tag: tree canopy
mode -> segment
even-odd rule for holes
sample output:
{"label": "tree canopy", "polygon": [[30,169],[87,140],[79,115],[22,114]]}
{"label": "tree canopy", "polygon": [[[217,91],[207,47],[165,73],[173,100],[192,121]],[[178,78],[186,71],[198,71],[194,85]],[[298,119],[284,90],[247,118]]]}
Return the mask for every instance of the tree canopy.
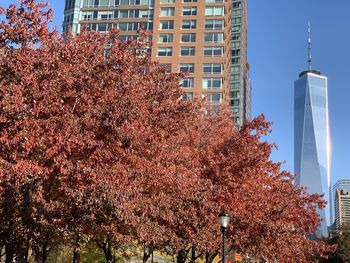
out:
{"label": "tree canopy", "polygon": [[104,252],[107,262],[113,262],[113,249],[124,249],[131,243],[177,256],[177,261],[183,263],[190,248],[195,248],[194,258],[204,255],[208,260],[220,252],[220,231],[216,216],[225,209],[232,217],[228,231],[229,245],[245,255],[275,262],[311,262],[314,255],[321,255],[332,249],[321,242],[306,239],[307,234],[314,233],[320,222],[316,209],[325,207],[319,195],[310,195],[301,187],[293,184],[294,175],[281,169],[282,164],[273,162],[270,157],[275,145],[262,141],[262,137],[270,132],[270,123],[261,116],[245,124],[241,130],[235,130],[229,111],[224,107],[218,112],[212,112],[202,100],[187,101],[182,99],[181,74],[166,74],[163,67],[150,60],[147,50],[151,43],[147,42],[146,33],[141,31],[138,40],[120,41],[116,29],[105,35],[84,30],[77,36],[69,34],[62,36],[49,28],[52,12],[47,3],[30,0],[21,0],[19,4],[0,9],[1,22],[0,27],[0,219],[0,247],[5,247],[7,263],[16,255],[18,262],[27,262],[30,248],[37,261],[44,262],[52,248],[58,244],[72,242],[78,263],[80,245],[83,240],[93,240]]}

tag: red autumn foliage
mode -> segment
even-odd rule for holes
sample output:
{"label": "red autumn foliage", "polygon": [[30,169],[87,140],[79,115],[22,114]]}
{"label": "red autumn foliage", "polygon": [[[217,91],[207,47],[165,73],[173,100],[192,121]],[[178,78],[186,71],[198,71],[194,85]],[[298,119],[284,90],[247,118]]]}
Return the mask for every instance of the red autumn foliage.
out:
{"label": "red autumn foliage", "polygon": [[182,254],[195,246],[197,255],[216,255],[220,249],[220,230],[216,221],[220,210],[227,210],[233,219],[228,232],[230,245],[245,254],[272,261],[285,262],[312,262],[313,255],[322,254],[330,249],[321,243],[307,239],[306,235],[314,232],[320,220],[315,209],[324,205],[318,195],[309,195],[301,188],[292,184],[293,175],[281,170],[281,164],[272,162],[269,157],[274,146],[260,139],[269,132],[270,124],[261,116],[237,131],[225,109],[216,114],[205,114],[203,103],[199,101],[183,101],[180,83],[181,74],[168,74],[144,52],[150,44],[142,31],[139,40],[124,42],[118,41],[118,32],[113,31],[106,35],[83,31],[79,35],[62,37],[47,28],[52,13],[45,3],[28,0],[22,0],[19,7],[12,5],[7,9],[1,8],[0,15],[6,16],[0,26],[0,217],[4,223],[0,225],[0,247],[5,246],[8,261],[15,255],[26,263],[29,247],[33,250],[37,261],[44,262],[51,248],[63,241],[67,243],[73,235],[77,252],[83,237],[94,239],[104,252],[108,262],[113,262],[112,249],[136,241],[145,246],[172,254]]}

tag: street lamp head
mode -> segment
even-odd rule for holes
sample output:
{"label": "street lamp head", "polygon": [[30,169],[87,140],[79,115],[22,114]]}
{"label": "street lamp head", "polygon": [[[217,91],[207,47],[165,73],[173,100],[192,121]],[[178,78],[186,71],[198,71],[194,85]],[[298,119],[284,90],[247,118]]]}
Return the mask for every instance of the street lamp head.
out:
{"label": "street lamp head", "polygon": [[230,218],[229,214],[225,212],[221,212],[218,217],[219,217],[219,220],[221,227],[226,229],[227,228],[229,224]]}

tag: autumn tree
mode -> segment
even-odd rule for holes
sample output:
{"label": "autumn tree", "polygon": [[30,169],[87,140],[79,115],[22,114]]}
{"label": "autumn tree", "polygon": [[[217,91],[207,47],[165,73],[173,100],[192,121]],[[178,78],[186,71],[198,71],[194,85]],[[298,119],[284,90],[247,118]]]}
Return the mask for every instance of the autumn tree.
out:
{"label": "autumn tree", "polygon": [[186,208],[181,214],[181,222],[185,222],[186,228],[180,226],[176,230],[176,234],[181,233],[185,234],[183,240],[182,247],[178,254],[178,262],[184,262],[189,255],[191,248],[196,247],[196,254],[191,258],[196,258],[201,255],[206,257],[207,262],[211,262],[220,251],[221,235],[216,216],[223,210],[228,211],[231,216],[231,222],[229,230],[229,239],[230,247],[250,256],[270,261],[287,262],[311,262],[315,253],[323,254],[331,249],[321,242],[313,241],[306,238],[307,234],[315,233],[320,221],[316,208],[321,208],[325,205],[318,195],[310,195],[302,188],[293,184],[293,175],[281,169],[281,163],[271,162],[270,155],[275,146],[267,142],[261,142],[262,137],[270,132],[270,123],[266,122],[262,116],[243,126],[241,130],[236,130],[230,120],[230,115],[222,114],[204,117],[196,122],[197,130],[200,135],[196,137],[192,145],[199,157],[199,166],[200,180],[207,191],[199,198],[198,202],[191,205],[192,213],[186,213]]}
{"label": "autumn tree", "polygon": [[[165,75],[161,67],[139,53],[150,44],[142,41],[119,42],[117,31],[105,36],[92,32],[84,31],[77,37],[68,35],[64,38],[47,29],[47,22],[50,18],[51,11],[45,9],[47,5],[31,1],[22,1],[19,8],[14,5],[2,12],[8,18],[2,22],[1,63],[1,162],[1,182],[4,189],[3,193],[4,207],[9,206],[12,210],[1,209],[10,226],[3,229],[4,240],[8,239],[9,259],[20,250],[19,246],[31,247],[39,260],[44,262],[51,247],[63,239],[50,240],[55,236],[64,237],[71,234],[76,238],[75,258],[79,258],[79,240],[85,235],[94,239],[104,252],[108,262],[113,261],[112,250],[142,234],[142,230],[135,229],[143,215],[133,207],[137,205],[138,209],[149,209],[143,201],[152,197],[153,207],[156,201],[157,184],[165,188],[177,181],[177,191],[184,191],[181,184],[191,187],[190,180],[184,181],[186,174],[176,177],[184,169],[174,163],[186,146],[181,139],[186,136],[185,124],[189,130],[191,115],[200,109],[198,105],[181,100],[182,92],[179,85],[179,74]],[[23,196],[27,196],[28,218],[23,218],[22,203]],[[24,194],[16,187],[28,189]],[[13,226],[14,219],[18,219],[18,224]],[[168,208],[173,203],[166,200]]]}
{"label": "autumn tree", "polygon": [[1,7],[0,44],[0,216],[3,222],[0,226],[0,238],[6,252],[6,263],[13,261],[15,255],[19,262],[27,262],[29,248],[33,251],[36,261],[45,262],[51,250],[59,243],[71,243],[74,247],[74,262],[80,262],[81,243],[85,240],[94,240],[104,253],[107,262],[115,262],[113,250],[125,250],[132,241],[150,249],[177,255],[178,262],[184,262],[192,249],[192,261],[201,255],[206,256],[209,262],[220,251],[220,230],[217,224],[217,215],[222,210],[228,211],[232,218],[229,233],[230,246],[252,256],[278,262],[308,262],[315,253],[322,254],[327,249],[323,244],[309,240],[304,236],[315,231],[320,220],[315,209],[324,207],[319,195],[309,195],[302,187],[292,185],[293,175],[281,170],[281,164],[272,162],[269,157],[274,146],[261,140],[269,131],[269,124],[262,116],[247,124],[239,131],[234,128],[230,113],[224,108],[217,112],[205,106],[205,101],[186,101],[181,99],[183,93],[179,81],[183,74],[165,74],[163,67],[151,61],[147,51],[151,44],[146,41],[146,34],[141,31],[138,40],[120,41],[118,32],[114,30],[107,34],[100,34],[83,29],[79,35],[67,35],[63,37],[48,28],[52,13],[46,3],[32,0],[21,0],[19,6],[13,5],[6,9]]}

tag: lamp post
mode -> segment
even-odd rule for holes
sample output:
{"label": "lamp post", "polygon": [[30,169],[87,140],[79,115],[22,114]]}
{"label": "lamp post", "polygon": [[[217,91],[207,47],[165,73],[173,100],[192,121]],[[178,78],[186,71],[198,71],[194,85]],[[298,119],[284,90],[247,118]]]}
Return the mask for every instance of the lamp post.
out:
{"label": "lamp post", "polygon": [[230,219],[230,218],[229,214],[225,212],[221,212],[218,217],[219,217],[219,221],[221,226],[222,236],[222,263],[226,263],[226,237],[227,229]]}

